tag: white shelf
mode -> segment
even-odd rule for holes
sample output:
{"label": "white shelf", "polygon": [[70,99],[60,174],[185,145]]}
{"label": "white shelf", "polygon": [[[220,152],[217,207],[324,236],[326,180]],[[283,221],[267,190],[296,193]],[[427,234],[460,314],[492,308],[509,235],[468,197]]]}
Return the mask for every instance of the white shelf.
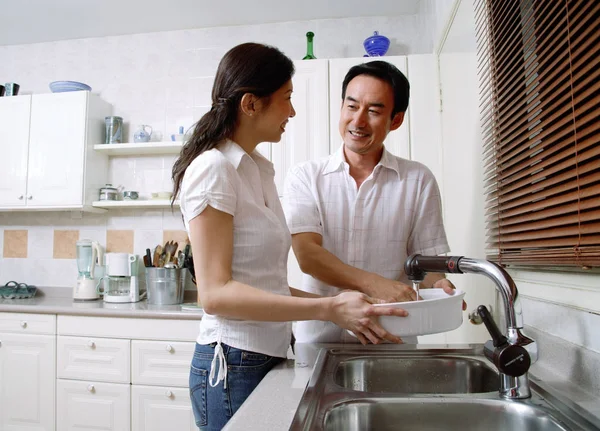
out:
{"label": "white shelf", "polygon": [[179,154],[183,144],[183,141],[165,141],[163,142],[135,143],[100,144],[94,145],[94,150],[111,156],[145,155],[175,154]]}
{"label": "white shelf", "polygon": [[[106,209],[117,208],[129,208],[133,209],[138,208],[170,208],[171,204],[170,200],[136,200],[110,201],[96,201],[91,205],[95,208],[102,208]],[[173,206],[179,208],[179,201],[176,201]]]}

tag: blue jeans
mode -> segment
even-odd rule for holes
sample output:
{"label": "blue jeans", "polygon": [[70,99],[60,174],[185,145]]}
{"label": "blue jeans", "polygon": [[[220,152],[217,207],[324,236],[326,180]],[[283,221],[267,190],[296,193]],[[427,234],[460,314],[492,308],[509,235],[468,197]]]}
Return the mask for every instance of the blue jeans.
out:
{"label": "blue jeans", "polygon": [[[210,368],[214,355],[216,342],[209,345],[200,345],[196,343],[194,355],[192,360],[189,381],[190,394],[196,425],[203,431],[214,431],[221,430],[263,378],[274,366],[282,362],[284,358],[274,357],[258,353],[237,349],[222,343],[223,350],[227,364],[227,385],[225,389],[223,380],[214,388],[209,383]],[[217,368],[215,375],[219,372]]]}

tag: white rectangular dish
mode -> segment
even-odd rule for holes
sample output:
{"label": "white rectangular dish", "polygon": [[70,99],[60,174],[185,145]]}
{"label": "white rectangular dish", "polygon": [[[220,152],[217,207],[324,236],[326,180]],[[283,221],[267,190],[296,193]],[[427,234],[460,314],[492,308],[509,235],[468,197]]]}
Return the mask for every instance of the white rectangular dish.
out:
{"label": "white rectangular dish", "polygon": [[461,326],[463,319],[462,303],[465,292],[457,289],[453,295],[446,294],[442,288],[433,288],[429,289],[420,289],[420,296],[424,299],[416,301],[376,304],[375,307],[385,307],[402,308],[409,313],[407,317],[381,316],[379,320],[381,326],[389,332],[400,337],[434,334],[452,330]]}

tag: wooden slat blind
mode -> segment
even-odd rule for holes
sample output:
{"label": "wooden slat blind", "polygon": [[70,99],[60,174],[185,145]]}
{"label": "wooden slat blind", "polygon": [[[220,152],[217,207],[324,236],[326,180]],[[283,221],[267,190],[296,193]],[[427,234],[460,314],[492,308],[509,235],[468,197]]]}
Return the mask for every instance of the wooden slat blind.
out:
{"label": "wooden slat blind", "polygon": [[600,266],[600,60],[600,0],[474,0],[478,46],[481,122],[483,133],[484,186],[486,195],[487,258],[506,265],[591,268]]}

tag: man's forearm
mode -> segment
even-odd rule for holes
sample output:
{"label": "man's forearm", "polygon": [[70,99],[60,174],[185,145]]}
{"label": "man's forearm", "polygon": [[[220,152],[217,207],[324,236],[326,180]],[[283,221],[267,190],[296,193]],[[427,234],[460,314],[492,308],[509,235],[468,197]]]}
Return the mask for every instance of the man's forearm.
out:
{"label": "man's forearm", "polygon": [[329,285],[337,287],[341,289],[350,289],[365,292],[366,288],[377,280],[380,276],[376,274],[347,265],[334,255],[321,246],[314,244],[304,248],[303,255],[297,256],[302,271]]}

